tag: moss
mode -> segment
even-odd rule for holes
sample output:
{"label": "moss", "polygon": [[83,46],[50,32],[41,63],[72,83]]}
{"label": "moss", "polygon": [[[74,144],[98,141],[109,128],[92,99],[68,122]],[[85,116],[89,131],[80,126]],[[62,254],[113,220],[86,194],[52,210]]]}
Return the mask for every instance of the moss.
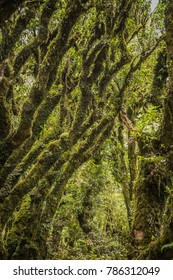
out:
{"label": "moss", "polygon": [[7,134],[8,135],[10,128],[10,115],[9,113],[7,104],[6,99],[6,95],[8,91],[9,87],[9,84],[7,79],[3,77],[3,79],[0,75],[0,119],[4,121],[2,123],[1,121],[0,131],[0,135],[1,139],[6,138]]}
{"label": "moss", "polygon": [[20,243],[16,249],[15,253],[13,255],[12,259],[15,260],[21,259],[22,260],[26,260],[31,259],[29,260],[41,259],[40,253],[40,249],[39,248],[35,243],[24,238],[25,239],[22,239]]}
{"label": "moss", "polygon": [[[0,159],[0,169],[6,161],[6,160],[8,157],[11,151],[10,150],[9,144],[7,140],[5,139],[6,140],[2,139],[4,140],[0,141],[0,156],[1,154]],[[3,178],[0,177],[0,181],[2,179],[3,181]]]}
{"label": "moss", "polygon": [[[136,199],[135,212],[132,230],[133,230],[134,237],[135,243],[138,247],[140,245],[147,246],[151,241],[153,236],[156,238],[158,238],[160,232],[161,224],[161,213],[162,213],[166,197],[165,190],[165,186],[167,185],[168,181],[167,175],[165,170],[166,166],[162,163],[162,165],[158,162],[153,162],[152,157],[150,161],[149,157],[148,160],[142,160],[139,174],[138,175],[138,179],[136,183]],[[138,238],[139,232],[141,237],[142,238]]]}
{"label": "moss", "polygon": [[69,132],[65,132],[61,134],[60,138],[61,144],[64,150],[68,149],[70,144],[69,136]]}
{"label": "moss", "polygon": [[[27,230],[25,227],[28,217],[30,217],[30,209],[31,199],[29,195],[25,195],[23,199],[20,206],[19,210],[15,210],[13,214],[12,220],[13,221],[8,220],[4,228],[4,230],[2,236],[5,238],[4,243],[4,247],[7,254],[8,255],[12,256],[15,252],[17,247],[18,247],[21,242],[21,237],[23,234],[23,232]],[[11,221],[12,223],[12,225],[10,227]]]}

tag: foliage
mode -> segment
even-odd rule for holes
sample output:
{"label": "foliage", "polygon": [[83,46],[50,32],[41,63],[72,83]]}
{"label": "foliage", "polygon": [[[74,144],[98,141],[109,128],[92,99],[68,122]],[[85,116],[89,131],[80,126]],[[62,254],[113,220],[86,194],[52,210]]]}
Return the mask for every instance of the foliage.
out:
{"label": "foliage", "polygon": [[[73,175],[66,187],[64,196],[62,198],[54,220],[52,238],[50,241],[50,254],[53,258],[68,259],[126,259],[127,252],[125,246],[127,243],[127,238],[128,224],[126,214],[125,216],[126,210],[124,206],[123,197],[121,191],[117,189],[116,184],[110,170],[109,164],[110,163],[102,159],[101,162],[97,163],[93,159],[80,168],[77,173]],[[56,236],[54,236],[54,231],[56,231]],[[51,245],[53,241],[54,246]]]}
{"label": "foliage", "polygon": [[[146,253],[146,248],[154,238],[164,235],[161,231],[167,232],[171,225],[170,204],[168,200],[172,198],[165,188],[172,189],[172,111],[170,94],[172,86],[171,29],[171,4],[170,0],[165,5],[162,0],[154,12],[150,12],[150,1],[140,0],[113,0],[105,1],[77,0],[59,1],[55,0],[29,1],[24,0],[15,5],[9,1],[9,10],[4,6],[0,8],[4,13],[0,22],[0,117],[1,121],[0,132],[0,211],[1,215],[0,230],[0,258],[5,259],[16,259],[20,258],[33,259],[59,258],[64,259],[121,259],[142,257],[142,247]],[[164,15],[165,6],[169,13]],[[172,237],[165,241],[171,243]]]}

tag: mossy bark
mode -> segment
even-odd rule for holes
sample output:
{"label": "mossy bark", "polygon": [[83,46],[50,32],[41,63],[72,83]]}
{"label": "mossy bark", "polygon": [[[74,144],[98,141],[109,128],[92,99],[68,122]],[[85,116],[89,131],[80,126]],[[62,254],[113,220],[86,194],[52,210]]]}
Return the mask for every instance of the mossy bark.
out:
{"label": "mossy bark", "polygon": [[[47,253],[47,246],[46,244],[50,229],[51,223],[64,190],[64,187],[68,180],[79,166],[90,158],[93,152],[97,151],[111,130],[113,124],[111,121],[106,128],[100,126],[98,131],[91,134],[91,137],[84,142],[79,149],[71,154],[64,151],[62,162],[57,162],[52,168],[49,161],[50,169],[35,188],[32,180],[30,176],[29,176],[27,185],[21,185],[20,194],[18,188],[18,193],[14,194],[14,190],[6,199],[6,201],[1,209],[1,215],[3,212],[3,217],[1,217],[1,227],[3,224],[2,233],[2,239],[3,243],[2,246],[3,258],[8,259],[46,259]],[[56,172],[57,168],[60,169],[58,173]],[[14,197],[16,198],[14,202]]]}
{"label": "mossy bark", "polygon": [[25,0],[18,0],[14,1],[12,0],[8,1],[8,4],[7,2],[2,0],[0,4],[0,11],[1,15],[0,20],[0,27],[4,25],[5,21],[9,19],[12,14],[16,11]]}
{"label": "mossy bark", "polygon": [[135,190],[135,213],[133,222],[132,227],[132,234],[134,239],[133,244],[135,247],[135,254],[138,253],[135,257],[140,258],[144,257],[143,253],[146,249],[152,240],[156,240],[160,235],[162,224],[162,218],[164,210],[164,207],[167,195],[166,194],[166,186],[170,185],[170,182],[166,172],[166,168],[162,162],[154,162],[149,158],[147,159],[141,159],[140,169],[136,183]]}
{"label": "mossy bark", "polygon": [[[173,16],[173,5],[172,1],[168,0],[165,12],[165,22],[166,36],[165,36],[167,56],[167,66],[168,78],[163,113],[163,118],[159,141],[156,143],[150,143],[150,150],[142,148],[144,143],[141,145],[142,156],[140,169],[136,186],[135,194],[136,198],[135,215],[133,223],[132,233],[134,240],[134,244],[136,247],[133,257],[143,259],[172,259],[173,254],[169,253],[164,244],[173,242],[172,229],[172,193],[173,185],[172,187],[173,169],[172,161],[173,129],[173,105],[172,101],[173,93],[173,32],[173,24],[172,20]],[[160,163],[156,160],[158,155],[163,155]]]}
{"label": "mossy bark", "polygon": [[[13,36],[16,31],[16,37],[13,42],[9,38],[6,43],[7,51],[3,53],[8,56],[13,69],[9,75],[5,75],[3,79],[8,78],[7,85],[9,81],[15,83],[24,69],[28,67],[34,82],[32,84],[29,93],[25,92],[24,106],[20,108],[19,121],[16,127],[10,131],[13,117],[9,113],[8,106],[4,103],[8,89],[3,88],[2,109],[1,113],[4,121],[2,128],[3,139],[1,143],[4,154],[2,164],[0,194],[0,246],[1,258],[8,259],[47,259],[47,242],[52,221],[63,193],[65,184],[76,169],[100,149],[102,144],[109,135],[114,125],[114,121],[121,109],[124,93],[128,86],[132,75],[156,48],[159,43],[152,47],[149,52],[139,54],[139,61],[135,58],[134,54],[129,55],[125,35],[126,23],[130,13],[133,1],[123,1],[120,6],[115,5],[115,15],[111,8],[114,2],[110,1],[110,9],[112,20],[105,8],[101,2],[97,1],[98,9],[95,9],[95,1],[80,0],[59,1],[47,0],[36,9],[39,14],[39,26],[35,28],[31,42],[22,45],[16,56],[15,39],[19,38],[23,29],[20,29],[20,19],[16,20],[16,25],[11,27],[13,31],[7,34]],[[68,104],[73,113],[72,121],[64,120],[65,125],[59,128],[57,133],[55,126],[53,133],[48,134],[47,138],[41,135],[41,131],[45,131],[44,125],[55,108],[56,110],[56,118],[59,118],[59,109],[57,105],[61,97],[57,88],[57,83],[61,78],[65,67],[62,63],[65,55],[74,55],[72,63],[78,73],[76,78],[71,71],[72,89],[67,92]],[[114,75],[121,76],[120,86],[114,91],[116,87],[112,87]],[[53,13],[59,8],[59,14],[63,16],[55,20],[57,27],[53,29],[51,19],[54,23]],[[110,62],[110,53],[118,48],[117,56],[114,62]],[[74,86],[78,88],[75,104],[71,105]],[[95,21],[95,13],[99,11],[106,13],[106,19],[102,19],[99,15]],[[73,49],[71,36],[77,38],[75,55]],[[29,58],[35,58],[36,74],[32,69],[32,61],[28,62]],[[51,88],[54,84],[58,94],[51,97]],[[85,24],[84,34],[81,34],[81,22]],[[95,36],[93,31],[101,25],[99,33]],[[25,23],[26,26],[32,16],[30,12]],[[80,16],[86,12],[81,21]],[[130,66],[124,68],[131,62]]]}

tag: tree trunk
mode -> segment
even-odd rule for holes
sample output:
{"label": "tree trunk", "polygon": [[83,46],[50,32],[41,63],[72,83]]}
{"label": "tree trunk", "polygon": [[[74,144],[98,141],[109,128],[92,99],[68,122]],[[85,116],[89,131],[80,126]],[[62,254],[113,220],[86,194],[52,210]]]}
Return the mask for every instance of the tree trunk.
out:
{"label": "tree trunk", "polygon": [[[173,174],[173,149],[172,151],[173,145],[173,34],[173,2],[168,0],[165,12],[165,25],[166,33],[165,37],[167,53],[167,65],[168,77],[166,93],[163,111],[163,120],[160,133],[160,141],[156,143],[150,143],[150,150],[143,149],[145,143],[141,143],[141,154],[142,158],[138,177],[138,181],[136,185],[135,198],[136,202],[135,211],[135,215],[133,224],[132,233],[134,240],[134,244],[136,248],[134,253],[136,257],[141,259],[145,258],[150,259],[168,259],[173,258],[172,244],[173,240],[172,230],[173,226],[173,220],[172,211],[173,203],[172,199],[173,181],[172,182]],[[159,156],[161,157],[159,161]]]}

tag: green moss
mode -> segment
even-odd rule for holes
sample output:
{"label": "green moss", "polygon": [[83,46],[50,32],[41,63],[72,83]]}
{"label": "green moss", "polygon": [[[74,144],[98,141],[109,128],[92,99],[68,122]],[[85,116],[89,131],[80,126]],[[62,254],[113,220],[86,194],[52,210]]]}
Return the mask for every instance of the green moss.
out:
{"label": "green moss", "polygon": [[21,203],[20,208],[19,210],[15,210],[14,214],[13,212],[12,222],[13,220],[11,227],[10,226],[11,222],[12,221],[8,220],[4,228],[4,230],[2,236],[5,238],[4,243],[4,248],[8,256],[8,254],[12,256],[15,252],[17,247],[18,247],[21,242],[21,237],[26,230],[26,222],[28,218],[30,215],[30,209],[31,199],[29,195],[25,195]]}
{"label": "green moss", "polygon": [[[151,157],[146,160],[142,158],[140,169],[140,171],[138,175],[138,179],[136,183],[136,197],[135,214],[133,224],[134,235],[136,234],[135,238],[136,244],[145,245],[147,246],[151,241],[153,236],[158,237],[159,235],[161,225],[160,216],[161,218],[162,209],[161,205],[164,205],[165,197],[165,187],[167,184],[167,178],[165,170],[165,165],[161,159],[161,161]],[[138,233],[142,235],[141,240],[138,236]]]}

